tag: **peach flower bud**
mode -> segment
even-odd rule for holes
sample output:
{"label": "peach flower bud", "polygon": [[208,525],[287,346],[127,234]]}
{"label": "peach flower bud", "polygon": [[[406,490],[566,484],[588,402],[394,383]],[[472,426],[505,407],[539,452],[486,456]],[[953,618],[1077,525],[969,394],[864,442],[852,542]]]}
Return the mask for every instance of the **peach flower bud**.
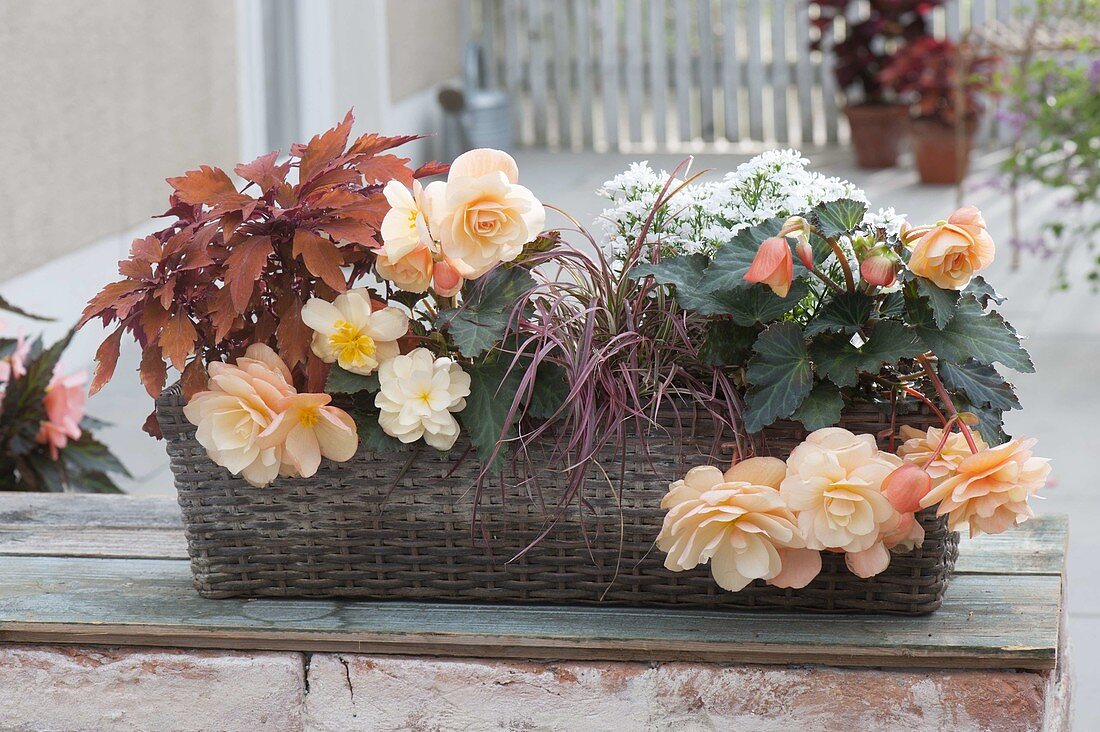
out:
{"label": "peach flower bud", "polygon": [[795,248],[796,253],[801,263],[808,269],[813,269],[814,265],[813,251],[809,241],[808,236],[804,238],[799,238]]}
{"label": "peach flower bud", "polygon": [[454,265],[449,260],[437,261],[434,266],[432,288],[435,293],[443,297],[451,297],[455,295],[461,290],[465,280]]}
{"label": "peach flower bud", "polygon": [[1032,456],[1035,439],[1014,439],[999,446],[984,449],[961,460],[954,471],[937,483],[921,502],[923,508],[938,504],[937,515],[947,515],[950,528],[956,531],[967,525],[971,537],[1002,532],[1034,516],[1027,500],[1045,485],[1050,472],[1049,459]]}
{"label": "peach flower bud", "polygon": [[995,245],[988,233],[980,211],[971,205],[956,210],[948,219],[927,231],[915,244],[908,267],[914,274],[928,279],[941,288],[959,290],[963,289],[975,274],[992,263],[995,255]]}
{"label": "peach flower bud", "polygon": [[860,272],[863,279],[870,284],[880,287],[890,287],[895,283],[899,264],[897,258],[887,250],[873,250],[867,258],[863,260],[860,266]]}
{"label": "peach flower bud", "polygon": [[895,470],[884,480],[882,488],[883,493],[898,512],[909,513],[919,510],[921,500],[932,489],[932,480],[930,475],[915,463],[906,463]]}
{"label": "peach flower bud", "polygon": [[751,283],[762,283],[771,288],[773,292],[781,297],[786,297],[790,289],[793,278],[793,262],[790,247],[784,238],[773,237],[764,241],[760,246],[749,269],[744,276],[745,280]]}

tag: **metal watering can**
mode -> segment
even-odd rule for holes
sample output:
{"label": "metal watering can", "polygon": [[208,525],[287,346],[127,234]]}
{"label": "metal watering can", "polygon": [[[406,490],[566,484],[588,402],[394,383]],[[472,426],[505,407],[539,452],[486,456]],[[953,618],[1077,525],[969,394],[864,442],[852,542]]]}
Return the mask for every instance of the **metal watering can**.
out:
{"label": "metal watering can", "polygon": [[508,93],[502,90],[485,88],[484,60],[481,47],[477,44],[468,44],[465,55],[463,89],[443,88],[438,95],[439,102],[444,111],[443,128],[443,138],[445,159],[453,159],[466,150],[485,147],[505,150],[511,150],[513,142],[511,103]]}

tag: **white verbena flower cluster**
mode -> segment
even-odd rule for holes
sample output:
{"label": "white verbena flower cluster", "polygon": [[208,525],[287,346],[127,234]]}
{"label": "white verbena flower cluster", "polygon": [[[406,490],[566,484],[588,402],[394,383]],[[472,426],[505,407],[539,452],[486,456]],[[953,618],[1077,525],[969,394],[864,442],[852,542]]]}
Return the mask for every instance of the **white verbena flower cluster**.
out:
{"label": "white verbena flower cluster", "polygon": [[[657,212],[647,237],[646,245],[659,244],[664,255],[702,253],[710,255],[742,230],[773,218],[803,214],[822,203],[846,198],[867,203],[864,192],[848,181],[806,170],[810,162],[795,150],[772,150],[756,156],[719,180],[690,184],[678,192]],[[605,183],[597,192],[613,204],[601,214],[600,221],[605,233],[607,250],[615,258],[622,259],[634,243],[669,176],[665,171],[656,172],[645,161],[631,164],[627,170]],[[882,227],[895,234],[904,219],[888,209],[868,216],[864,223],[869,227]],[[679,186],[680,181],[674,181],[669,187],[670,192]]]}

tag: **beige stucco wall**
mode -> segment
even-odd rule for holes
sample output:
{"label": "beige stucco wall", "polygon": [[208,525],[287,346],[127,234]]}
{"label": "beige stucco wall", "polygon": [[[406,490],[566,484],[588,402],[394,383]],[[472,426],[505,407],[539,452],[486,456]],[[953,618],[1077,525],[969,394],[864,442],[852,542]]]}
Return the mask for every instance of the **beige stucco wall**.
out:
{"label": "beige stucco wall", "polygon": [[43,2],[0,0],[0,156],[5,168],[0,174],[0,282],[81,246],[129,228],[166,208],[168,188],[163,179],[204,163],[230,165],[235,161],[238,141],[234,3],[226,0],[95,0],[50,0]]}
{"label": "beige stucco wall", "polygon": [[386,15],[389,50],[389,72],[390,102],[399,102],[419,92],[431,89],[459,74],[461,54],[461,25],[460,3],[454,0],[387,0]]}

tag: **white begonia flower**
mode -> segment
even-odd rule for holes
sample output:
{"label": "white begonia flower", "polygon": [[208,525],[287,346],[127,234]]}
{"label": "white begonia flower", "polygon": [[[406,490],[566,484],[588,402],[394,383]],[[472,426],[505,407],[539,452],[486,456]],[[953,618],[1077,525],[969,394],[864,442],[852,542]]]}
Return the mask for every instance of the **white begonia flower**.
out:
{"label": "white begonia flower", "polygon": [[425,201],[421,184],[414,180],[412,192],[397,180],[392,180],[383,189],[383,194],[391,207],[384,217],[380,229],[386,257],[392,261],[400,260],[422,244],[434,252],[438,249],[428,229]]}
{"label": "white begonia flower", "polygon": [[311,298],[302,309],[302,321],[315,331],[311,345],[313,353],[327,363],[335,362],[346,371],[368,376],[383,362],[400,354],[397,340],[407,333],[409,326],[408,316],[395,307],[385,307],[375,310],[370,299],[370,291],[365,288],[357,288],[341,294],[331,303],[319,298]]}
{"label": "white begonia flower", "polygon": [[380,409],[379,424],[386,433],[404,443],[410,443],[422,438],[429,445],[439,450],[448,450],[454,445],[459,433],[459,426],[453,415],[466,407],[465,397],[470,394],[471,378],[453,359],[444,357],[436,358],[427,348],[417,348],[408,354],[395,357],[382,363],[379,372],[380,389],[375,398],[375,405]]}

